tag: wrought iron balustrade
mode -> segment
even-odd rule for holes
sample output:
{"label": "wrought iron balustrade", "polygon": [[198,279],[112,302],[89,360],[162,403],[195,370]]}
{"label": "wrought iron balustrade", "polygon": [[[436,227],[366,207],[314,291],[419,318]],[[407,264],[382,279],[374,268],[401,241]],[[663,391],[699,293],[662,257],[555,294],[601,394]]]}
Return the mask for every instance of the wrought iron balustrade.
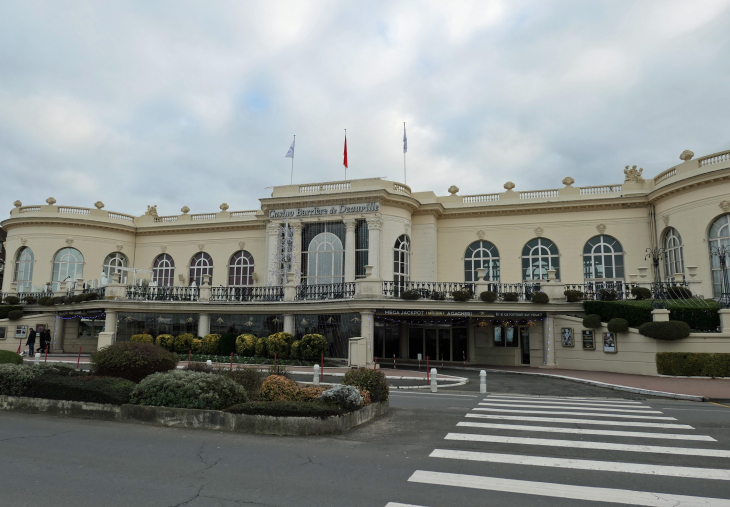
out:
{"label": "wrought iron balustrade", "polygon": [[103,299],[105,296],[106,287],[98,287],[96,288],[87,288],[83,289],[82,293],[85,294],[93,293],[98,295],[100,299]]}
{"label": "wrought iron balustrade", "polygon": [[296,300],[322,300],[345,299],[353,298],[355,294],[355,282],[346,282],[344,283],[326,284],[300,285],[297,287]]}
{"label": "wrought iron balustrade", "polygon": [[490,291],[496,293],[499,299],[501,299],[505,293],[517,293],[519,301],[530,301],[531,299],[532,293],[537,292],[541,290],[541,284],[538,282],[514,283],[512,284],[508,283],[488,282],[486,288],[482,291]]}
{"label": "wrought iron balustrade", "polygon": [[153,286],[127,286],[126,297],[129,300],[144,301],[173,301],[177,302],[194,301],[199,301],[199,287]]}
{"label": "wrought iron balustrade", "polygon": [[[582,299],[591,300],[628,300],[637,299],[631,289],[638,288],[644,288],[649,290],[653,299],[680,299],[684,298],[683,293],[692,294],[687,281],[663,281],[639,283],[635,282],[613,281],[590,281],[579,284],[565,284],[565,290],[571,290],[583,293]],[[676,288],[682,287],[684,291]]]}
{"label": "wrought iron balustrade", "polygon": [[475,284],[467,282],[429,282],[407,281],[398,282],[392,281],[383,281],[383,294],[387,297],[400,297],[404,292],[411,291],[418,292],[423,299],[441,299],[437,295],[443,295],[444,298],[453,298],[453,292],[458,291],[469,291],[475,298]]}
{"label": "wrought iron balustrade", "polygon": [[283,301],[283,286],[265,286],[261,287],[212,287],[210,301],[213,302],[270,302]]}
{"label": "wrought iron balustrade", "polygon": [[8,292],[6,293],[2,293],[2,301],[5,301],[5,297],[17,297],[19,300],[19,304],[26,304],[25,297],[31,297],[36,299],[36,301],[44,297],[52,297],[54,292],[22,292],[14,293]]}

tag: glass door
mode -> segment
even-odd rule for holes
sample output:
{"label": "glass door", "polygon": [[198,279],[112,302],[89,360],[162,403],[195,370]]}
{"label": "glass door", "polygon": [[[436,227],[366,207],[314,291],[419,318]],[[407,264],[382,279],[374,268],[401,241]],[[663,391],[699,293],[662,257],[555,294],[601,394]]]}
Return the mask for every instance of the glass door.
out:
{"label": "glass door", "polygon": [[437,329],[433,328],[425,328],[425,353],[424,358],[429,357],[431,361],[437,360]]}
{"label": "glass door", "polygon": [[445,361],[451,361],[451,329],[439,329],[438,332],[438,359]]}
{"label": "glass door", "polygon": [[529,327],[519,327],[520,336],[521,358],[521,363],[528,365],[530,364],[530,354],[529,331]]}

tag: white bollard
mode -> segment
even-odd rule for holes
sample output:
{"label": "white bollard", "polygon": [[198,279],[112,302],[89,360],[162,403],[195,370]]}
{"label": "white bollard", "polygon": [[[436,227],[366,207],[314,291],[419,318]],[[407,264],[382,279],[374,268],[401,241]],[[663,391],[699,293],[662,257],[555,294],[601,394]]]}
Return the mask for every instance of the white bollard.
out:
{"label": "white bollard", "polygon": [[433,394],[437,392],[437,370],[433,367],[430,371],[430,390]]}
{"label": "white bollard", "polygon": [[487,390],[486,377],[487,375],[485,370],[481,370],[480,373],[480,394],[487,394]]}
{"label": "white bollard", "polygon": [[211,361],[210,359],[206,361],[206,364],[208,368],[211,368],[212,366],[212,359]]}
{"label": "white bollard", "polygon": [[313,385],[318,386],[319,386],[320,382],[320,365],[316,364],[315,364],[313,368]]}
{"label": "white bollard", "polygon": [[40,364],[40,358],[41,354],[39,352],[35,352],[34,361],[36,366]]}

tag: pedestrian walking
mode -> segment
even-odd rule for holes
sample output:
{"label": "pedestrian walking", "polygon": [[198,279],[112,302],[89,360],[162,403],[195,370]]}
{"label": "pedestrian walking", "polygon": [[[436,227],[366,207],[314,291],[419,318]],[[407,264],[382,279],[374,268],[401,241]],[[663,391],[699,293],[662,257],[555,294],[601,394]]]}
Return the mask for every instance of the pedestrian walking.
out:
{"label": "pedestrian walking", "polygon": [[36,350],[36,352],[42,352],[46,349],[47,341],[47,330],[43,329],[45,330],[40,331],[39,341],[40,340],[39,346]]}
{"label": "pedestrian walking", "polygon": [[32,328],[30,328],[29,335],[27,340],[26,345],[29,346],[29,356],[32,357],[34,356],[34,350],[36,338],[36,331]]}

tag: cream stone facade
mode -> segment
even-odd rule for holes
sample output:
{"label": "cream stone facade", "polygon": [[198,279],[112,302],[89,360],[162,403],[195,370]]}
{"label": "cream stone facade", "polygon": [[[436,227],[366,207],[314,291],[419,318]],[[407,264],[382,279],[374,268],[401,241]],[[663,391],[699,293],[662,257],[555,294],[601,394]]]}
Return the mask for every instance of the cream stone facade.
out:
{"label": "cream stone facade", "polygon": [[[462,195],[454,185],[446,196],[414,191],[406,185],[376,178],[274,187],[257,210],[231,211],[224,202],[218,212],[194,214],[184,205],[179,215],[159,216],[155,205],[139,216],[105,210],[101,201],[90,208],[59,205],[50,197],[45,204],[17,205],[1,225],[6,234],[6,264],[2,290],[5,295],[52,291],[57,297],[71,292],[98,291],[103,300],[45,308],[28,304],[24,320],[33,321],[35,313],[54,316],[54,350],[89,349],[128,338],[132,330],[173,327],[197,333],[284,330],[298,334],[337,327],[331,338],[331,356],[347,356],[349,338],[365,337],[368,360],[444,356],[446,361],[501,365],[559,366],[657,374],[652,361],[623,360],[624,350],[605,358],[602,351],[554,348],[552,327],[583,313],[581,304],[565,303],[564,289],[599,284],[650,284],[655,274],[646,249],[665,248],[673,255],[661,264],[661,279],[685,283],[698,297],[718,299],[724,291],[716,258],[713,271],[710,247],[730,244],[730,151],[697,158],[685,150],[678,164],[649,179],[636,165],[615,171],[618,183],[596,186],[576,186],[575,175],[566,177],[557,189],[523,191],[508,181],[502,193]],[[519,292],[519,302],[482,303],[477,296],[482,291]],[[630,342],[650,356],[661,346],[638,335]],[[730,352],[730,338],[723,332],[713,334],[712,349]],[[495,328],[509,330],[514,347],[495,346]],[[541,289],[551,297],[550,305],[530,302],[530,292]],[[435,299],[404,300],[397,297],[411,288]],[[463,302],[451,300],[453,291],[470,290],[475,299]],[[708,342],[691,338],[681,345],[700,352]],[[0,320],[10,338],[17,322]],[[0,347],[17,348],[7,338]]]}

